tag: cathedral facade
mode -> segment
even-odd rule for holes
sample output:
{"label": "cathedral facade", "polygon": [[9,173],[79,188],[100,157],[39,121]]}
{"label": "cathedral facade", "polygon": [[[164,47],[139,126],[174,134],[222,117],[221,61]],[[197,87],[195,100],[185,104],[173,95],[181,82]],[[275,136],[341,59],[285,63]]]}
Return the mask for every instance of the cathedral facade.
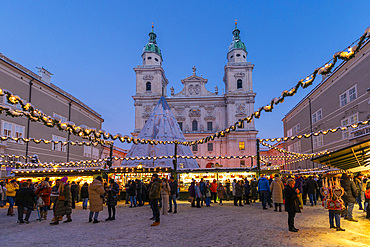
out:
{"label": "cathedral facade", "polygon": [[[165,97],[187,141],[193,141],[209,135],[226,128],[240,119],[250,115],[254,110],[254,100],[256,93],[253,92],[252,83],[252,73],[254,65],[247,61],[247,53],[245,44],[241,40],[239,30],[236,25],[233,31],[233,39],[228,49],[227,58],[227,63],[224,68],[225,94],[219,94],[217,85],[213,93],[205,88],[208,80],[196,74],[196,68],[193,66],[193,74],[181,80],[184,88],[176,94],[171,86],[170,95],[166,95],[169,84],[162,66],[162,55],[156,41],[156,35],[153,30],[149,34],[149,40],[143,49],[142,58],[142,64],[134,68],[136,75],[136,93],[133,97],[135,109],[135,129],[132,135],[136,138],[142,129],[161,96]],[[255,128],[254,120],[249,123],[245,122],[243,128],[210,142],[204,144],[191,147],[193,154],[199,156],[207,156],[256,155],[256,136],[258,132]],[[248,167],[256,164],[255,160],[250,159],[201,159],[197,160],[200,167]]]}

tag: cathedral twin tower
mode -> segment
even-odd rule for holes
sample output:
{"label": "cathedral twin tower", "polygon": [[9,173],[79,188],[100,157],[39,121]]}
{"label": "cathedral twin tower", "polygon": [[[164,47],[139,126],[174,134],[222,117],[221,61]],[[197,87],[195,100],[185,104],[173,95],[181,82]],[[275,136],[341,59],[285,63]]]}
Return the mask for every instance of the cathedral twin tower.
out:
{"label": "cathedral twin tower", "polygon": [[[235,22],[235,28],[232,33],[233,39],[228,49],[227,57],[228,61],[224,68],[225,93],[220,95],[216,85],[215,92],[208,91],[205,86],[208,80],[196,75],[196,68],[193,66],[193,74],[181,81],[184,87],[181,92],[175,93],[171,86],[170,96],[167,96],[167,87],[168,83],[162,64],[162,55],[156,41],[156,35],[153,30],[149,34],[149,40],[143,49],[142,58],[142,64],[134,68],[136,75],[136,93],[133,97],[135,102],[135,129],[132,135],[136,137],[142,129],[151,112],[161,96],[165,97],[187,141],[196,140],[226,128],[241,119],[250,115],[254,110],[254,100],[255,94],[252,87],[252,72],[254,65],[247,61],[247,53],[245,44],[241,41],[240,32]],[[239,129],[222,138],[204,144],[191,147],[194,155],[203,156],[256,155],[256,136],[258,131],[254,128],[254,120],[250,123],[245,123],[243,129]],[[200,167],[212,167],[216,166],[231,167],[240,167],[251,166],[251,159],[207,160],[197,160]]]}

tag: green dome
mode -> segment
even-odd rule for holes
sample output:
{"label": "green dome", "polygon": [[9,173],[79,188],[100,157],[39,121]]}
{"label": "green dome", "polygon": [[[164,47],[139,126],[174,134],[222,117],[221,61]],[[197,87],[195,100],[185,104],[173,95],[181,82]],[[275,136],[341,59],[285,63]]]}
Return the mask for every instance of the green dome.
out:
{"label": "green dome", "polygon": [[162,57],[161,51],[159,47],[157,46],[156,41],[156,35],[152,30],[149,34],[149,35],[150,38],[148,42],[145,46],[143,50],[143,54],[145,52],[153,52],[157,54]]}
{"label": "green dome", "polygon": [[244,49],[242,50],[246,51],[246,47],[244,43],[241,40],[240,35],[240,31],[236,26],[235,28],[232,33],[233,33],[233,40],[230,45],[228,50],[229,52],[234,49]]}

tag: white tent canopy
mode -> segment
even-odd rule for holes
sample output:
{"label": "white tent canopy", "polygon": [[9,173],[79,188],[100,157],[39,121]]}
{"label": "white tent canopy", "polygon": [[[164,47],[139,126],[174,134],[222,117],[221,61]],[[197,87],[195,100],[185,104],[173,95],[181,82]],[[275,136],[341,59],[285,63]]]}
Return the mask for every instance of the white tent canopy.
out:
{"label": "white tent canopy", "polygon": [[[180,128],[176,119],[173,114],[164,97],[161,97],[142,130],[137,137],[141,139],[146,139],[166,141],[172,141],[176,140],[181,141],[186,141],[186,140]],[[175,145],[173,144],[161,144],[153,145],[140,143],[132,146],[126,157],[146,157],[173,156]],[[167,158],[169,159],[143,160],[124,160],[120,166],[129,167],[137,166],[141,164],[146,167],[169,167],[173,168],[173,159]],[[195,159],[188,159],[178,158],[178,168],[200,168]],[[193,156],[190,146],[178,145],[177,154],[183,156]]]}

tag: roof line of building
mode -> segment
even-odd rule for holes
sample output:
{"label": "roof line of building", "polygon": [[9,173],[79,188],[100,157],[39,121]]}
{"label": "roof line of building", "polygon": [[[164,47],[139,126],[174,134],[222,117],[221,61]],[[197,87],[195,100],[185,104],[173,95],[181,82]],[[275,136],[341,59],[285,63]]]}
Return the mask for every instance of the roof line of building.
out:
{"label": "roof line of building", "polygon": [[[287,113],[285,115],[283,119],[282,120],[284,119],[291,113],[299,106],[308,98],[314,93],[317,89],[318,88],[328,80],[341,68],[348,62],[350,61],[350,60],[348,61],[344,61],[335,68],[333,72],[332,72],[314,88],[301,100]],[[370,40],[368,40],[363,46],[360,50],[362,50],[369,42],[370,44]]]}
{"label": "roof line of building", "polygon": [[81,101],[52,83],[49,85],[42,81],[40,76],[18,63],[5,56],[4,54],[0,53],[0,60],[1,60],[15,68],[31,77],[35,79],[44,85],[64,96],[69,99],[73,101],[87,110],[93,114],[97,116],[102,120],[104,121],[100,114],[99,115],[96,111],[89,107]]}

